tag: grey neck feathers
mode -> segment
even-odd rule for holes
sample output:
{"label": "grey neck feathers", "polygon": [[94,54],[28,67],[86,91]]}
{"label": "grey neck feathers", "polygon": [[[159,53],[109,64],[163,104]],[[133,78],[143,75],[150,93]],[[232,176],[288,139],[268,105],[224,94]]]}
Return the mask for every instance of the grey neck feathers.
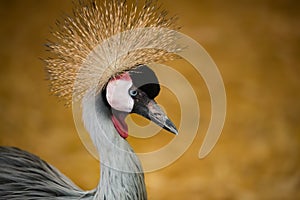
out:
{"label": "grey neck feathers", "polygon": [[91,138],[99,153],[100,161],[100,181],[95,194],[94,200],[113,200],[117,199],[122,200],[143,200],[147,199],[146,190],[144,180],[144,176],[140,162],[138,158],[126,140],[121,137],[116,130],[111,120],[111,111],[107,107],[103,101],[101,94],[94,98],[89,95],[83,99],[82,107],[83,109],[83,120],[86,128],[90,134]]}

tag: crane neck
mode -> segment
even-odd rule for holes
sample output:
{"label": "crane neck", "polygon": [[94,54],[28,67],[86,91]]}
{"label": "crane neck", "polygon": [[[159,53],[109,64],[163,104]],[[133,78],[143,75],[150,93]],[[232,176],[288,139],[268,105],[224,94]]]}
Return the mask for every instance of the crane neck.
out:
{"label": "crane neck", "polygon": [[111,112],[104,102],[101,94],[96,97],[97,98],[89,96],[84,98],[82,105],[83,121],[86,128],[90,134],[92,140],[98,151],[100,159],[100,181],[96,190],[95,200],[105,199],[107,200],[114,199],[143,200],[147,199],[146,194],[146,190],[144,180],[144,176],[141,164],[137,156],[127,141],[119,135],[115,128],[111,119]]}

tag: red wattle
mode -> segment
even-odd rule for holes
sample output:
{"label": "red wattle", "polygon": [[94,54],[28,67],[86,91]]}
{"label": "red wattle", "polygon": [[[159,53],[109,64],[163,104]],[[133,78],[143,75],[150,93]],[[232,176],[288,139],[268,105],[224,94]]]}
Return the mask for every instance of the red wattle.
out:
{"label": "red wattle", "polygon": [[121,137],[125,139],[128,137],[128,129],[127,125],[124,120],[126,118],[124,117],[123,119],[119,119],[119,118],[113,115],[112,116],[112,121],[116,129]]}

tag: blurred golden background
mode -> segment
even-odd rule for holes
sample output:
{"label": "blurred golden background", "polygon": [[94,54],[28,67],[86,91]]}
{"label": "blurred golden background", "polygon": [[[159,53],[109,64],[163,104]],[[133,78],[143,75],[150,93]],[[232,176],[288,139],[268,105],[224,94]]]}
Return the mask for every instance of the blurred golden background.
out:
{"label": "blurred golden background", "polygon": [[[184,74],[191,82],[196,91],[201,111],[201,118],[199,133],[191,146],[182,157],[170,166],[161,170],[146,174],[149,199],[241,199],[245,200],[268,199],[300,199],[300,125],[299,121],[300,107],[300,2],[293,0],[230,0],[226,1],[216,0],[203,1],[195,0],[160,0],[171,13],[180,16],[181,31],[195,39],[206,48],[218,66],[223,77],[227,93],[228,106],[226,123],[220,139],[212,153],[203,160],[198,160],[198,152],[210,119],[210,105],[208,92],[201,78],[195,77],[192,70],[183,70]],[[42,61],[38,58],[42,58],[46,55],[44,45],[49,37],[49,28],[62,13],[71,13],[72,1],[0,0],[0,118],[0,145],[16,146],[33,153],[55,166],[83,189],[91,189],[96,186],[99,178],[99,163],[85,150],[75,130],[71,109],[66,108],[54,97],[49,95]],[[179,119],[174,108],[168,105],[168,91],[158,99],[178,125]],[[140,149],[135,140],[130,139],[136,149]]]}

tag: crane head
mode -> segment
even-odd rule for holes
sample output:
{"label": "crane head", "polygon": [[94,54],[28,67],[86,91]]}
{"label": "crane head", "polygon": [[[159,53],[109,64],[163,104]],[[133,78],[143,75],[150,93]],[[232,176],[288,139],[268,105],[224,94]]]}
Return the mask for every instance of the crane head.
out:
{"label": "crane head", "polygon": [[107,102],[112,112],[112,121],[116,129],[122,138],[128,138],[128,129],[127,125],[125,121],[126,116],[131,113],[135,113],[140,115],[152,121],[158,125],[172,133],[178,134],[176,127],[159,106],[154,99],[158,95],[160,90],[160,86],[157,78],[153,71],[145,65],[141,65],[131,71],[127,71],[110,79],[104,91],[104,98]]}

